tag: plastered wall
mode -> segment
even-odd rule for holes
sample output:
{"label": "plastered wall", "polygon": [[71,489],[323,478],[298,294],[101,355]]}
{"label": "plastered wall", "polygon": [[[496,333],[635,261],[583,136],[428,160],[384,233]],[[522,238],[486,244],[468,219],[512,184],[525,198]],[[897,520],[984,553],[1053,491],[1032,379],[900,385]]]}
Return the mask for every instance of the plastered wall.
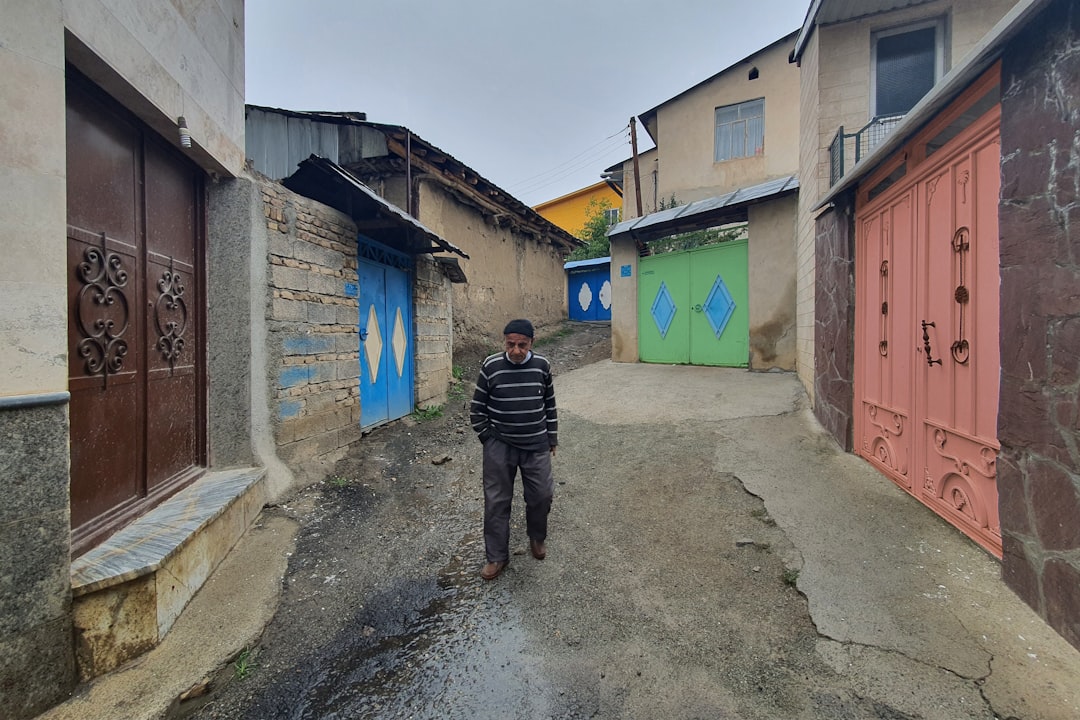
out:
{"label": "plastered wall", "polygon": [[793,370],[795,366],[795,277],[792,271],[795,261],[794,233],[797,214],[797,194],[749,207],[749,232],[748,255],[750,368],[754,370]]}
{"label": "plastered wall", "polygon": [[468,281],[453,285],[453,337],[455,353],[461,348],[471,351],[486,348],[494,351],[500,347],[502,330],[508,320],[518,317],[528,317],[539,328],[566,318],[565,275],[562,258],[554,247],[487,220],[477,211],[456,200],[437,182],[422,182],[420,186],[419,219],[425,226],[466,252],[471,258],[459,260]]}
{"label": "plastered wall", "polygon": [[[680,204],[711,197],[743,187],[755,185],[768,179],[794,174],[797,170],[799,78],[798,68],[788,62],[789,45],[780,43],[733,67],[717,77],[665,103],[656,113],[657,144],[659,151],[658,193],[660,198],[667,201],[673,193]],[[764,119],[765,123],[764,153],[758,156],[715,162],[715,108],[765,97]],[[749,79],[750,69],[759,71],[756,79]]]}

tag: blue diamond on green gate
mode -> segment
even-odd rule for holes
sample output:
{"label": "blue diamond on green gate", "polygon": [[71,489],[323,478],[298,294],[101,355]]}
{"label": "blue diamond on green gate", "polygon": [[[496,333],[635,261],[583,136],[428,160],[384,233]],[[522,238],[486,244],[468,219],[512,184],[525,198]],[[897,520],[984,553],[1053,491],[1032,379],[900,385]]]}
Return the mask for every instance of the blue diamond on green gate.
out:
{"label": "blue diamond on green gate", "polygon": [[724,331],[735,309],[735,303],[722,278],[718,275],[703,306],[703,310],[718,340]]}
{"label": "blue diamond on green gate", "polygon": [[651,308],[651,314],[662,337],[665,338],[677,309],[664,281],[662,281]]}

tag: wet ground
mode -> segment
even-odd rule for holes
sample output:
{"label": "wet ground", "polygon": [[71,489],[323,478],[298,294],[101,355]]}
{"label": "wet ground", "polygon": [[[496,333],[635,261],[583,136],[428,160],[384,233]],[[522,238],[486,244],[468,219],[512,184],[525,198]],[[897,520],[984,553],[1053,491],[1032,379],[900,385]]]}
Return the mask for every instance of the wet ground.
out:
{"label": "wet ground", "polygon": [[[237,680],[235,663],[218,678],[230,681],[200,709],[176,715],[205,718],[424,718],[548,717],[559,703],[574,717],[574,700],[563,700],[545,676],[540,656],[531,652],[522,611],[505,585],[526,556],[519,546],[512,561],[514,568],[495,583],[484,583],[477,574],[484,557],[481,532],[480,446],[468,426],[466,408],[481,355],[456,358],[464,378],[440,417],[421,421],[411,418],[375,430],[326,480],[265,513],[283,514],[302,524],[290,562],[280,607],[258,646],[243,658],[244,677]],[[556,374],[611,356],[608,325],[567,323],[535,348],[550,358]],[[515,532],[524,521],[520,499],[515,508]]]}
{"label": "wet ground", "polygon": [[[520,491],[514,507],[510,566],[500,578],[487,584],[477,574],[483,561],[480,447],[467,424],[467,393],[459,392],[435,420],[394,422],[368,435],[328,479],[263,514],[292,518],[300,527],[277,612],[256,646],[227,668],[204,705],[181,711],[195,718],[665,718],[961,720],[998,718],[985,686],[994,666],[969,676],[922,659],[923,653],[821,635],[798,588],[802,556],[739,475],[743,467],[752,483],[808,482],[851,460],[798,416],[805,399],[795,379],[713,368],[618,367],[619,384],[596,362],[610,356],[607,327],[568,325],[569,331],[537,349],[552,358],[560,407],[560,449],[555,461],[556,489],[546,561],[528,555]],[[770,438],[810,450],[822,469],[785,466]],[[881,508],[908,500],[872,478],[867,501]],[[693,390],[673,401],[661,395],[662,386],[693,379]],[[920,534],[933,537],[938,522],[916,511]],[[652,378],[649,385],[634,386],[638,376]]]}

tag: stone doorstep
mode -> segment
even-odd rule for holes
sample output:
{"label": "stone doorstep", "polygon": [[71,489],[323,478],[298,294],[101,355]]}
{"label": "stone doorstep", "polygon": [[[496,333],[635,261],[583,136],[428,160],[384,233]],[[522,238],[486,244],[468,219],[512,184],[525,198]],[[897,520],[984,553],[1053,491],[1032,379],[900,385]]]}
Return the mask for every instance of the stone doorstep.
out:
{"label": "stone doorstep", "polygon": [[77,661],[82,682],[110,671],[160,643],[186,605],[261,512],[266,500],[265,468],[244,468],[210,473],[113,535],[107,541],[72,561],[71,574]]}

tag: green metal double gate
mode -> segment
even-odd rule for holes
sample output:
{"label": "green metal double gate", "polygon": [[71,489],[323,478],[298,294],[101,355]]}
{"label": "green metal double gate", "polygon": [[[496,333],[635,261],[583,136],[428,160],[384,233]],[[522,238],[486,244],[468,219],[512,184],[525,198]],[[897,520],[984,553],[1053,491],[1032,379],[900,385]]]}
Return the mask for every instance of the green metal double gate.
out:
{"label": "green metal double gate", "polygon": [[746,367],[749,359],[748,323],[748,241],[740,240],[682,252],[645,257],[639,261],[638,306],[639,357],[641,362]]}

